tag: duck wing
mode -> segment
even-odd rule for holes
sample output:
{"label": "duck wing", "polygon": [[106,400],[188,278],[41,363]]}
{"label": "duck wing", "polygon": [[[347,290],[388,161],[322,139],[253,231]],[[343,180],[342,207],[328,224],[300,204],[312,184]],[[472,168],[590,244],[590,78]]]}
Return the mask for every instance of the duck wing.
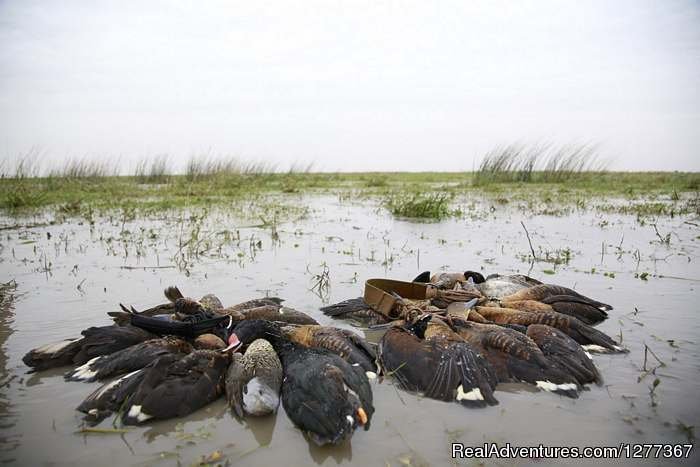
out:
{"label": "duck wing", "polygon": [[575,377],[579,384],[584,384],[591,383],[602,384],[602,379],[589,354],[574,340],[562,332],[549,326],[537,324],[534,324],[528,327],[527,334],[538,346],[547,358]]}
{"label": "duck wing", "polygon": [[38,371],[62,366],[66,366],[74,363],[74,359],[81,349],[84,342],[84,338],[74,338],[59,341],[54,343],[46,344],[31,350],[23,356],[22,361],[28,366]]}
{"label": "duck wing", "polygon": [[267,305],[244,310],[242,312],[246,320],[253,320],[257,319],[303,325],[309,325],[318,324],[317,321],[305,313],[291,308],[277,305]]}
{"label": "duck wing", "polygon": [[157,358],[168,353],[178,353],[184,355],[192,350],[191,345],[185,341],[169,337],[150,340],[137,344],[107,355],[95,357],[84,364],[67,373],[64,377],[67,381],[91,381],[104,379],[143,368]]}
{"label": "duck wing", "polygon": [[604,312],[614,309],[610,305],[594,300],[566,287],[550,284],[540,284],[519,291],[503,298],[509,300],[536,300],[545,303],[553,303],[559,301],[578,303],[583,305],[587,305],[601,312],[602,320],[608,315]]}
{"label": "duck wing", "polygon": [[249,309],[254,308],[265,306],[275,306],[279,307],[284,300],[278,297],[265,297],[261,298],[249,300],[226,308],[229,310],[241,311]]}
{"label": "duck wing", "polygon": [[325,315],[335,317],[344,315],[348,313],[352,313],[366,310],[372,308],[365,302],[363,297],[357,297],[359,298],[349,299],[338,303],[325,306],[320,309]]}
{"label": "duck wing", "polygon": [[535,324],[543,324],[560,330],[580,344],[588,351],[611,352],[628,352],[606,334],[592,327],[573,317],[553,311],[533,313],[506,308],[486,307],[477,307],[477,311],[486,319],[499,324],[514,324],[528,326]]}
{"label": "duck wing", "polygon": [[608,315],[604,308],[595,305],[583,297],[571,295],[552,295],[542,299],[542,303],[549,304],[557,312],[572,316],[579,319],[583,322],[590,325],[596,324],[607,319]]}
{"label": "duck wing", "polygon": [[124,424],[138,424],[150,419],[164,419],[186,415],[215,400],[223,393],[225,372],[229,362],[229,356],[216,351],[204,350],[196,350],[171,364],[167,361],[161,364],[162,357],[158,359],[156,364],[149,370],[141,383],[130,399],[123,418]]}
{"label": "duck wing", "polygon": [[84,419],[91,424],[97,424],[114,412],[119,410],[124,402],[129,396],[139,385],[145,374],[145,370],[141,369],[119,377],[112,381],[102,385],[83,400],[76,410],[85,413]]}
{"label": "duck wing", "polygon": [[384,374],[395,377],[402,389],[414,392],[421,392],[427,397],[448,401],[456,400],[465,405],[484,405],[498,403],[492,393],[497,383],[495,373],[488,362],[465,342],[459,342],[448,345],[442,345],[434,341],[426,342],[401,327],[394,327],[387,330],[380,343],[377,354]]}
{"label": "duck wing", "polygon": [[136,344],[152,339],[159,337],[143,329],[131,325],[125,326],[109,325],[111,326],[91,327],[81,332],[84,337],[80,350],[76,355],[73,363],[82,364],[95,357],[103,355],[107,355]]}
{"label": "duck wing", "polygon": [[225,391],[228,404],[237,418],[242,419],[245,415],[243,409],[243,390],[245,385],[253,376],[251,367],[245,365],[244,356],[238,353],[233,353],[232,360],[225,375]]}
{"label": "duck wing", "polygon": [[497,381],[495,373],[488,362],[468,344],[464,343],[453,343],[443,349],[434,374],[433,380],[423,394],[427,397],[447,401],[456,400],[464,405],[475,406],[494,405],[498,403],[493,394]]}

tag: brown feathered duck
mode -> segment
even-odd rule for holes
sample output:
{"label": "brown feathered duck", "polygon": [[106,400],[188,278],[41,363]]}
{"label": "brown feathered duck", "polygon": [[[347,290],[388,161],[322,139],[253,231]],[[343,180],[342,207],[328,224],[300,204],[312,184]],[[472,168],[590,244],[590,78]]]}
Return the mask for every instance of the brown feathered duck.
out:
{"label": "brown feathered duck", "polygon": [[377,377],[376,358],[376,352],[368,342],[362,337],[349,330],[329,326],[311,325],[296,326],[288,325],[281,328],[284,337],[300,345],[327,349],[343,358],[352,365],[358,365],[365,371],[368,378],[373,379]]}
{"label": "brown feathered duck", "polygon": [[[506,276],[494,274],[484,278],[482,274],[472,271],[467,271],[463,273],[439,273],[432,276],[429,282],[441,289],[449,290],[457,289],[480,294],[486,299],[492,300],[502,306],[533,312],[544,311],[555,311],[575,317],[587,324],[596,324],[604,320],[608,317],[607,311],[612,310],[612,306],[589,298],[569,288],[551,284],[544,284],[530,277],[518,274]],[[417,278],[424,279],[428,271]]]}
{"label": "brown feathered duck", "polygon": [[546,325],[558,329],[573,339],[589,352],[599,352],[603,353],[610,352],[627,352],[627,350],[614,341],[611,337],[573,317],[552,311],[535,313],[500,307],[476,306],[473,313],[469,315],[469,320],[477,319],[481,321],[485,319],[491,322],[503,325],[504,324],[528,326],[535,324]]}
{"label": "brown feathered duck", "polygon": [[350,319],[364,325],[371,326],[389,322],[384,316],[374,310],[365,302],[363,296],[358,298],[350,299],[337,303],[322,307],[321,310],[325,315],[339,319]]}
{"label": "brown feathered duck", "polygon": [[356,427],[361,426],[368,430],[374,410],[371,387],[363,369],[353,366],[337,355],[325,349],[304,347],[285,338],[279,325],[268,321],[258,320],[246,320],[238,323],[229,339],[230,348],[247,345],[260,338],[266,339],[273,346],[283,365],[282,404],[288,416],[297,427],[307,434],[316,445],[337,444],[351,437]]}
{"label": "brown feathered duck", "polygon": [[239,419],[247,415],[256,416],[263,416],[276,412],[279,402],[283,374],[282,365],[272,345],[266,339],[257,339],[250,344],[244,354],[232,353],[232,361],[226,373],[225,386],[227,401],[233,412]]}
{"label": "brown feathered duck", "polygon": [[[467,321],[460,319],[450,320],[456,332],[475,349],[479,351],[495,370],[499,382],[523,382],[532,384],[543,390],[553,392],[570,397],[577,397],[580,383],[577,375],[582,375],[592,364],[579,345],[575,344],[580,350],[580,354],[574,350],[570,366],[577,365],[582,367],[578,371],[572,372],[560,364],[557,359],[552,360],[545,355],[536,342],[530,336],[511,329],[492,324],[484,324]],[[576,358],[582,356],[587,361],[582,364]],[[560,359],[565,359],[567,355],[561,355]]]}
{"label": "brown feathered duck", "polygon": [[467,406],[481,406],[498,404],[493,394],[497,381],[496,373],[484,357],[447,326],[436,322],[432,323],[432,314],[424,314],[410,323],[390,327],[379,342],[377,353],[382,374],[393,376],[403,389],[413,392],[418,392],[427,397],[444,401],[456,401]]}
{"label": "brown feathered duck", "polygon": [[216,312],[224,308],[219,298],[213,294],[207,294],[198,300],[185,297],[177,286],[169,286],[164,291],[165,296],[169,302],[139,311],[135,310],[132,306],[128,308],[120,304],[122,311],[110,312],[107,313],[113,320],[117,324],[121,325],[130,323],[131,315],[138,314],[142,316],[153,317],[157,316],[166,317],[173,319],[181,319],[185,316],[193,315],[205,312]]}

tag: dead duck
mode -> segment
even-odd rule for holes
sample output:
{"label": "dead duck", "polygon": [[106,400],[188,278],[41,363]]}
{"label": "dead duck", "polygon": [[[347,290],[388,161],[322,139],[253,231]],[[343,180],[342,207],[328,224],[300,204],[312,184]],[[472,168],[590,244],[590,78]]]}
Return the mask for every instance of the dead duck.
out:
{"label": "dead duck", "polygon": [[229,314],[229,312],[234,311],[242,312],[242,311],[254,308],[265,306],[280,306],[284,300],[278,297],[264,297],[245,301],[241,303],[224,308],[218,311],[223,314]]}
{"label": "dead duck", "polygon": [[224,393],[224,377],[230,361],[230,355],[219,351],[205,350],[196,350],[181,358],[173,360],[172,355],[167,355],[156,360],[153,365],[146,369],[138,386],[128,399],[122,419],[123,423],[128,425],[139,424],[151,419],[165,419],[187,415],[215,400]]}
{"label": "dead duck", "polygon": [[490,364],[476,351],[458,335],[447,327],[433,325],[429,328],[432,315],[427,313],[410,324],[390,327],[380,341],[377,352],[382,373],[392,375],[403,389],[413,392],[418,392],[427,397],[444,401],[456,401],[467,406],[478,406],[493,405],[498,403],[493,394],[497,381],[496,375]]}
{"label": "dead duck", "polygon": [[[98,423],[111,414],[123,408],[123,404],[134,394],[145,377],[156,364],[162,369],[182,359],[192,349],[187,347],[188,344],[181,341],[179,345],[183,347],[170,352],[166,351],[162,352],[156,351],[149,354],[153,358],[143,366],[102,385],[94,391],[78,406],[77,410],[85,414],[84,420],[92,425]],[[195,339],[194,348],[201,350],[214,343],[218,344],[217,349],[222,349],[223,341],[216,336],[209,334],[204,334]],[[132,368],[139,367],[134,361],[126,363]],[[171,336],[166,339],[176,339]]]}
{"label": "dead duck", "polygon": [[36,348],[27,353],[22,359],[25,364],[35,370],[41,370],[74,364],[81,365],[94,358],[102,355],[106,355],[159,336],[137,327],[129,325],[124,326],[108,325],[110,326],[91,327],[81,332],[81,338],[68,339]]}
{"label": "dead duck", "polygon": [[227,371],[225,381],[225,388],[227,401],[233,412],[239,419],[247,415],[258,416],[264,416],[275,412],[279,404],[281,383],[283,374],[282,365],[271,344],[263,339],[257,339],[249,345],[244,355],[237,353],[232,354],[232,361]]}
{"label": "dead duck", "polygon": [[327,349],[343,358],[352,365],[358,365],[365,371],[368,378],[373,379],[377,376],[376,359],[376,352],[365,339],[351,331],[330,326],[310,325],[302,325],[300,326],[285,326],[281,328],[283,335],[291,341],[306,347],[315,347]]}
{"label": "dead duck", "polygon": [[[464,275],[467,283],[471,282],[486,297],[499,299],[503,297],[533,286],[542,284],[543,283],[528,276],[519,274],[507,275],[492,274],[485,278],[482,274],[472,271],[466,271]],[[463,287],[467,284],[462,283]]]}
{"label": "dead duck", "polygon": [[612,310],[612,306],[586,297],[571,289],[560,286],[548,284],[541,284],[526,288],[512,294],[500,298],[501,305],[507,307],[526,310],[531,305],[537,310],[546,308],[537,304],[547,305],[553,310],[579,319],[588,325],[600,323],[608,317],[607,311]]}
{"label": "dead duck", "polygon": [[323,307],[320,310],[327,316],[335,318],[353,320],[368,326],[388,323],[390,321],[381,314],[375,311],[365,302],[363,296],[358,298],[350,299],[334,304]]}
{"label": "dead duck", "polygon": [[493,324],[484,324],[455,319],[452,322],[456,332],[475,349],[479,351],[494,369],[499,382],[523,382],[532,384],[543,390],[574,398],[578,397],[579,383],[575,376],[549,360],[538,346],[536,342],[526,335],[516,331]]}
{"label": "dead duck", "polygon": [[361,426],[368,430],[374,409],[372,402],[372,391],[364,371],[358,367],[354,367],[337,355],[325,349],[304,347],[284,338],[278,324],[262,320],[246,320],[237,324],[229,340],[231,349],[248,344],[260,338],[268,340],[280,358],[283,366],[282,403],[286,413],[295,425],[309,436],[316,445],[338,444],[351,437],[356,427]]}
{"label": "dead duck", "polygon": [[89,382],[97,380],[103,380],[118,375],[141,369],[160,356],[172,353],[182,356],[192,351],[192,346],[184,340],[170,336],[153,339],[130,346],[113,353],[95,357],[84,364],[68,372],[64,377],[68,381],[80,381]]}
{"label": "dead duck", "polygon": [[130,323],[131,315],[136,314],[148,317],[165,316],[175,319],[181,319],[185,316],[201,313],[206,311],[211,312],[216,312],[224,308],[220,299],[213,294],[206,294],[199,300],[184,297],[184,296],[177,286],[169,286],[164,291],[165,296],[169,302],[139,311],[131,307],[127,307],[120,303],[121,311],[109,312],[107,313],[117,325],[122,325]]}
{"label": "dead duck", "polygon": [[469,315],[470,320],[477,317],[499,324],[512,324],[526,326],[541,324],[556,328],[572,338],[586,350],[596,352],[609,352],[618,353],[627,351],[610,337],[604,333],[592,327],[573,317],[552,311],[546,311],[535,313],[500,307],[478,306],[474,309],[477,313]]}
{"label": "dead duck", "polygon": [[307,325],[317,325],[318,322],[306,313],[288,307],[277,305],[266,305],[262,306],[246,309],[241,312],[244,320],[264,320],[290,324]]}
{"label": "dead duck", "polygon": [[[84,414],[84,420],[93,426],[120,409],[129,396],[134,392],[142,380],[148,368],[156,362],[151,362],[146,368],[140,369],[119,377],[109,382],[102,385],[85,398],[76,409]],[[169,354],[159,358],[164,360],[168,359],[173,363],[177,358],[176,354]]]}

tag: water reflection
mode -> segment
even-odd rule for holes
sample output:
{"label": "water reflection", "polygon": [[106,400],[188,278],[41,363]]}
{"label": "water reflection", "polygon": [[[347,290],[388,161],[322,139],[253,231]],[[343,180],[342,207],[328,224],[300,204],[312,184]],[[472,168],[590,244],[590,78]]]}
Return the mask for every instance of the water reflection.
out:
{"label": "water reflection", "polygon": [[14,307],[17,290],[17,283],[13,280],[6,283],[0,284],[0,452],[4,456],[13,451],[21,443],[21,434],[16,433],[10,434],[9,429],[15,425],[18,415],[12,406],[9,391],[10,385],[14,383],[17,378],[17,374],[11,374],[8,367],[8,357],[7,340],[13,333],[12,324],[14,320]]}

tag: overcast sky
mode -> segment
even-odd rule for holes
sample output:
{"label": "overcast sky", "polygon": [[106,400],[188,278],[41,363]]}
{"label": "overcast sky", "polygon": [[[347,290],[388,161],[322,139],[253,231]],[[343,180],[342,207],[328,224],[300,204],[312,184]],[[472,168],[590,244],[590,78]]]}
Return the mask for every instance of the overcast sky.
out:
{"label": "overcast sky", "polygon": [[137,2],[0,0],[0,157],[7,159],[37,146],[52,163],[78,156],[121,158],[124,167],[145,156],[167,153],[181,166],[193,154],[235,155],[285,166],[298,161],[313,162],[319,170],[471,170],[490,147],[513,142],[596,142],[611,168],[625,170],[700,170],[700,1],[453,1],[308,1]]}

